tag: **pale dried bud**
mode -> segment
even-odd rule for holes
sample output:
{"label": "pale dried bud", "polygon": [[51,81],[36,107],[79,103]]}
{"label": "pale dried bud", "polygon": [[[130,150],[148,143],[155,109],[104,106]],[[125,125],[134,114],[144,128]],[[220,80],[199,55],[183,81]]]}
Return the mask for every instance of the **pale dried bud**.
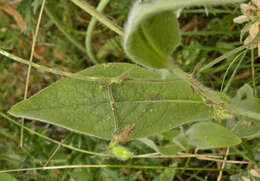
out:
{"label": "pale dried bud", "polygon": [[250,49],[254,49],[258,47],[258,43],[257,42],[253,43],[253,40],[251,36],[248,36],[244,41],[244,45],[248,45],[249,50]]}
{"label": "pale dried bud", "polygon": [[249,17],[250,17],[254,16],[254,12],[256,8],[250,4],[241,4],[240,7],[243,14]]}
{"label": "pale dried bud", "polygon": [[255,177],[260,178],[260,169],[256,168],[251,170],[250,169],[250,174]]}
{"label": "pale dried bud", "polygon": [[260,8],[260,0],[251,0],[254,5],[258,8]]}
{"label": "pale dried bud", "polygon": [[242,177],[243,181],[250,181],[249,177],[246,177],[244,176]]}
{"label": "pale dried bud", "polygon": [[260,57],[260,39],[256,39],[260,33],[260,20],[259,22],[260,14],[260,0],[252,0],[247,4],[241,4],[240,7],[243,15],[237,17],[233,19],[233,22],[236,23],[243,23],[248,22],[244,28],[242,30],[244,33],[247,32],[249,33],[248,37],[244,40],[244,45],[247,45],[248,50],[249,49],[253,49],[257,48],[258,53],[258,57]]}
{"label": "pale dried bud", "polygon": [[256,22],[250,26],[249,33],[249,34],[253,40],[255,37],[256,37],[259,32],[260,28],[259,29],[260,24],[259,20],[258,22]]}
{"label": "pale dried bud", "polygon": [[249,45],[252,41],[253,40],[251,36],[248,36],[244,41],[245,46],[246,45]]}
{"label": "pale dried bud", "polygon": [[236,23],[240,24],[246,22],[250,20],[247,16],[243,15],[239,16],[233,19],[233,22]]}

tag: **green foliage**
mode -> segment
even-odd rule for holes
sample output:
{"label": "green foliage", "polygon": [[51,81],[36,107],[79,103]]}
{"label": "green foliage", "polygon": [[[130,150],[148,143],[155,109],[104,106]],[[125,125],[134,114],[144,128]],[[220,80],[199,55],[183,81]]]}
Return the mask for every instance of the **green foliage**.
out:
{"label": "green foliage", "polygon": [[[243,106],[244,109],[248,110],[252,110],[256,112],[260,113],[260,99],[254,96],[253,93],[253,89],[247,84],[246,84],[238,90],[236,95],[233,100],[233,103],[237,105]],[[260,135],[260,122],[256,120],[248,118],[249,117],[240,117],[240,120],[237,124],[234,130],[235,133],[241,137],[245,138],[249,138],[251,139]]]}
{"label": "green foliage", "polygon": [[100,65],[89,68],[79,73],[80,75],[91,76],[104,77],[112,79],[119,78],[122,74],[127,73],[126,80],[120,83],[111,83],[108,81],[85,81],[69,78],[64,79],[59,81],[26,100],[19,103],[12,108],[9,113],[16,116],[39,120],[56,125],[85,134],[107,139],[111,139],[116,132],[130,125],[135,125],[134,131],[129,138],[140,138],[159,133],[178,126],[197,120],[207,120],[213,117],[213,109],[204,104],[201,98],[183,81],[178,78],[174,75],[170,75],[165,79],[161,79],[160,74],[146,70],[137,66],[129,64],[109,64],[107,65]]}
{"label": "green foliage", "polygon": [[[258,71],[260,66],[258,61],[253,62],[254,52],[250,61],[246,52],[238,65],[229,67],[231,61],[235,59],[239,42],[239,27],[232,24],[232,19],[238,15],[238,8],[232,5],[186,9],[180,11],[179,7],[219,4],[238,1],[220,0],[216,1],[202,0],[141,0],[134,3],[123,37],[111,33],[106,26],[98,26],[93,31],[92,46],[96,51],[95,57],[103,62],[116,62],[127,61],[120,44],[122,37],[124,50],[132,61],[145,66],[147,69],[128,64],[104,64],[85,69],[91,65],[83,46],[87,28],[92,17],[87,14],[70,1],[47,1],[36,45],[34,61],[37,69],[42,64],[65,71],[75,72],[86,69],[73,75],[59,71],[59,75],[70,76],[48,86],[60,77],[43,72],[32,71],[28,95],[36,94],[26,101],[20,102],[12,108],[11,112],[19,117],[32,118],[48,124],[25,120],[24,147],[18,149],[20,135],[19,122],[1,113],[0,126],[0,170],[42,167],[42,165],[55,166],[59,165],[106,164],[113,166],[120,164],[122,168],[87,168],[26,171],[13,174],[19,181],[44,181],[117,180],[121,181],[132,180],[216,180],[219,170],[204,172],[209,168],[217,168],[213,161],[199,160],[209,153],[209,158],[223,159],[223,149],[216,148],[231,146],[227,162],[231,160],[248,161],[250,164],[228,164],[228,168],[223,176],[223,180],[241,180],[253,178],[246,170],[251,168],[260,160],[259,151],[260,108],[257,93],[260,78]],[[0,3],[8,3],[21,14],[26,23],[26,31],[21,33],[13,17],[0,10],[0,32],[1,48],[11,52],[19,57],[28,58],[31,50],[32,37],[42,1],[17,1],[11,2],[4,0]],[[4,57],[0,59],[0,110],[6,111],[23,97],[26,68],[21,64],[10,62]],[[105,16],[113,20],[108,22],[123,25],[133,0],[111,0],[99,20],[103,21]],[[206,88],[203,84],[215,90],[220,88],[223,76],[228,79],[228,95],[237,95],[233,98]],[[178,64],[179,70],[193,74],[174,74],[171,63]],[[126,143],[117,143],[112,147],[108,140],[131,140]],[[119,26],[113,25],[111,29],[122,35],[123,33]],[[196,154],[199,159],[189,158],[196,148],[201,148]],[[154,71],[149,68],[169,68],[171,71]],[[174,166],[182,170],[165,169],[161,166]],[[182,41],[180,48],[176,49],[180,42],[179,25],[181,29]],[[94,6],[100,1],[87,1]],[[90,81],[88,76],[93,76],[98,79]],[[126,131],[129,126],[133,126],[134,130]],[[224,58],[212,60],[222,54]],[[170,159],[172,155],[183,158]],[[139,165],[142,169],[128,167]],[[251,79],[254,90],[249,86]],[[242,144],[235,146],[241,142],[240,138],[244,138]],[[155,170],[147,169],[152,165]],[[199,79],[202,83],[198,82],[193,76]],[[177,9],[178,21],[175,16]],[[188,167],[201,168],[197,170]],[[225,74],[228,66],[229,73]],[[43,87],[47,87],[37,94]],[[72,131],[59,128],[64,127]],[[233,57],[228,51],[233,52]],[[94,137],[107,139],[101,140]]]}
{"label": "green foliage", "polygon": [[247,84],[246,84],[238,90],[236,95],[232,100],[233,104],[238,105],[243,108],[247,110],[253,111],[259,113],[260,113],[260,99],[254,96],[253,89]]}
{"label": "green foliage", "polygon": [[194,124],[185,134],[190,144],[196,146],[197,148],[204,149],[210,149],[220,147],[228,147],[236,145],[240,143],[242,143],[241,142],[240,138],[228,130],[221,126],[217,124],[213,123],[202,122],[200,123]]}
{"label": "green foliage", "polygon": [[[176,174],[176,171],[172,170],[166,170],[162,172],[158,177],[153,180],[154,181],[168,181],[173,180]],[[176,164],[171,165],[174,166],[176,166]]]}
{"label": "green foliage", "polygon": [[[167,68],[170,60],[169,58],[178,44],[179,44],[180,38],[178,23],[176,16],[172,11],[167,11],[147,18],[140,26],[136,27],[136,30],[130,35],[126,35],[127,39],[124,40],[124,47],[126,51],[133,61],[146,66],[159,69]],[[127,29],[131,29],[131,24],[128,24]]]}
{"label": "green foliage", "polygon": [[234,0],[226,1],[222,0],[218,1],[198,0],[191,1],[187,0],[156,0],[149,2],[136,2],[133,7],[128,19],[127,25],[126,25],[123,45],[125,50],[128,55],[133,61],[146,66],[159,69],[165,68],[169,68],[171,63],[171,55],[179,43],[180,37],[179,28],[176,16],[173,12],[181,8],[192,6],[195,6],[211,4],[218,4],[232,2],[240,2],[240,0]]}

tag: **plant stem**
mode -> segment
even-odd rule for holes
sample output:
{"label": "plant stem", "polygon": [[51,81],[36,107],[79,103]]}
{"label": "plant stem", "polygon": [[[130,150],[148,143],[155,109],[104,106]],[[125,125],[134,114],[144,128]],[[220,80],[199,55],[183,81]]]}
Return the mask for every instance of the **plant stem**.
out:
{"label": "plant stem", "polygon": [[[92,17],[92,18],[89,24],[88,23],[88,28],[86,34],[85,44],[86,50],[87,55],[88,55],[92,62],[96,62],[94,63],[98,64],[98,62],[93,52],[91,44],[92,37],[95,26],[97,22],[97,19],[94,17]],[[109,2],[111,0],[101,0],[97,7],[97,11],[101,13]]]}
{"label": "plant stem", "polygon": [[26,65],[30,65],[35,68],[42,71],[47,72],[53,73],[62,76],[64,76],[81,80],[90,81],[104,81],[112,79],[108,77],[102,77],[84,76],[79,74],[69,73],[71,72],[66,72],[54,69],[41,65],[37,64],[21,58],[9,53],[10,52],[5,51],[1,49],[0,50],[0,54],[1,54],[15,61]]}
{"label": "plant stem", "polygon": [[72,2],[82,9],[88,13],[92,16],[94,17],[106,26],[113,31],[122,36],[124,33],[122,29],[122,28],[115,24],[110,20],[99,12],[93,7],[85,1],[81,0],[71,0],[71,2]]}
{"label": "plant stem", "polygon": [[229,57],[241,51],[242,49],[243,51],[246,47],[245,45],[243,46],[239,46],[241,47],[236,48],[229,52],[217,58],[201,68],[198,73],[200,73],[211,67],[212,67],[218,63],[219,63]]}
{"label": "plant stem", "polygon": [[239,58],[244,52],[240,53],[231,61],[231,62],[228,67],[228,69],[227,67],[223,77],[221,85],[220,92],[222,92],[224,88],[225,79],[226,79],[228,73],[232,66]]}
{"label": "plant stem", "polygon": [[221,169],[218,176],[217,181],[221,181],[223,173],[223,170],[225,167],[227,159],[228,156],[230,151],[230,147],[229,146],[226,150],[225,156],[223,161],[224,161],[222,164]]}
{"label": "plant stem", "polygon": [[227,92],[231,84],[234,79],[236,73],[240,65],[244,59],[245,56],[247,52],[247,50],[245,50],[244,52],[243,50],[242,56],[241,56],[239,61],[232,74],[223,91],[225,94]]}
{"label": "plant stem", "polygon": [[[0,173],[6,173],[15,172],[28,171],[45,170],[62,169],[81,168],[123,168],[142,169],[163,169],[178,170],[182,170],[201,171],[218,171],[221,169],[215,168],[191,168],[183,167],[167,166],[163,166],[149,165],[151,166],[143,165],[108,165],[105,164],[101,165],[66,165],[58,166],[42,167],[28,168],[16,169],[4,170],[0,171]],[[224,169],[227,171],[239,172],[243,170],[244,169]]]}
{"label": "plant stem", "polygon": [[[42,2],[40,11],[39,16],[38,18],[36,28],[33,37],[32,45],[30,55],[29,62],[32,63],[33,61],[35,47],[38,35],[39,30],[42,17],[43,11],[45,6],[46,0],[43,0]],[[25,87],[24,94],[24,100],[26,100],[28,96],[28,92],[30,80],[31,69],[32,67],[30,63],[27,70],[27,71]],[[20,137],[20,146],[22,149],[23,145],[23,134],[24,118],[22,118],[21,121],[22,123]]]}
{"label": "plant stem", "polygon": [[206,87],[197,80],[192,77],[192,76],[185,72],[181,69],[171,60],[168,68],[181,79],[183,80],[193,88],[195,92],[198,92],[203,98],[212,102],[217,106],[218,104],[222,104],[223,102],[222,97],[221,99],[219,95],[217,95],[217,92],[213,91]]}
{"label": "plant stem", "polygon": [[257,90],[255,76],[255,64],[254,63],[255,59],[254,54],[254,50],[251,50],[251,66],[252,78],[252,82],[254,91],[254,95],[257,96]]}

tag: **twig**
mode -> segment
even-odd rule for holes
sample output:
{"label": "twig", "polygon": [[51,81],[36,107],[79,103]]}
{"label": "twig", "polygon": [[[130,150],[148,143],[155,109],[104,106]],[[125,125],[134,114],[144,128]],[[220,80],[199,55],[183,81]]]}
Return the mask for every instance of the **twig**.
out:
{"label": "twig", "polygon": [[219,162],[224,162],[232,164],[249,164],[249,162],[247,161],[242,161],[230,160],[226,160],[216,159],[218,158],[222,158],[222,156],[214,155],[210,155],[188,154],[185,153],[173,155],[161,155],[157,153],[152,153],[154,154],[137,155],[133,157],[136,158],[196,158],[200,160],[205,160]]}
{"label": "twig", "polygon": [[99,12],[93,7],[85,1],[81,0],[71,0],[71,2],[72,2],[82,9],[88,13],[92,16],[94,17],[106,26],[113,31],[122,36],[124,33],[122,29],[122,28],[115,24],[109,19]]}
{"label": "twig", "polygon": [[[35,46],[38,34],[41,21],[44,8],[46,0],[43,0],[42,3],[38,19],[34,35],[33,36],[33,40],[31,50],[29,61],[31,63],[33,61],[33,57],[35,48]],[[28,91],[30,79],[31,68],[32,68],[31,64],[28,66],[26,78],[26,82],[24,94],[24,100],[26,100],[28,96]],[[23,132],[24,122],[24,118],[22,118],[21,121],[22,122],[20,138],[20,147],[23,147]]]}
{"label": "twig", "polygon": [[[85,42],[86,52],[90,59],[94,64],[98,64],[98,62],[95,55],[94,55],[91,44],[93,32],[96,24],[97,23],[97,19],[94,17],[93,16],[89,24],[88,23],[88,27],[86,33]],[[96,10],[101,13],[109,2],[111,0],[101,0],[98,5]]]}
{"label": "twig", "polygon": [[[148,165],[109,165],[103,164],[101,165],[68,165],[54,166],[44,167],[26,168],[16,169],[4,170],[0,171],[0,173],[18,172],[25,171],[47,170],[62,169],[81,168],[122,168],[143,169],[164,169],[179,170],[183,170],[202,171],[219,171],[219,169],[215,168],[190,168],[184,167],[166,166]],[[227,171],[231,171],[238,172],[242,171],[242,169],[226,169]]]}
{"label": "twig", "polygon": [[221,167],[221,171],[220,171],[218,176],[217,181],[221,181],[221,180],[223,173],[223,169],[224,169],[227,162],[228,162],[227,159],[230,149],[229,146],[226,150],[225,156]]}

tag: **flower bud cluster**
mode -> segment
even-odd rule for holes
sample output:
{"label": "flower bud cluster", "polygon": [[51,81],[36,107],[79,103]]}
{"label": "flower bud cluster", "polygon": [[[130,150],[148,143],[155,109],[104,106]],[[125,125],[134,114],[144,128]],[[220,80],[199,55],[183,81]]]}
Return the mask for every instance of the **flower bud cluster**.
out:
{"label": "flower bud cluster", "polygon": [[247,23],[243,29],[244,32],[248,32],[249,34],[245,40],[244,39],[244,44],[247,45],[248,45],[249,49],[253,49],[257,48],[258,50],[258,57],[260,57],[260,13],[260,0],[252,0],[247,4],[241,4],[240,8],[243,15],[237,16],[239,17],[234,18],[234,23],[242,24],[243,23]]}

